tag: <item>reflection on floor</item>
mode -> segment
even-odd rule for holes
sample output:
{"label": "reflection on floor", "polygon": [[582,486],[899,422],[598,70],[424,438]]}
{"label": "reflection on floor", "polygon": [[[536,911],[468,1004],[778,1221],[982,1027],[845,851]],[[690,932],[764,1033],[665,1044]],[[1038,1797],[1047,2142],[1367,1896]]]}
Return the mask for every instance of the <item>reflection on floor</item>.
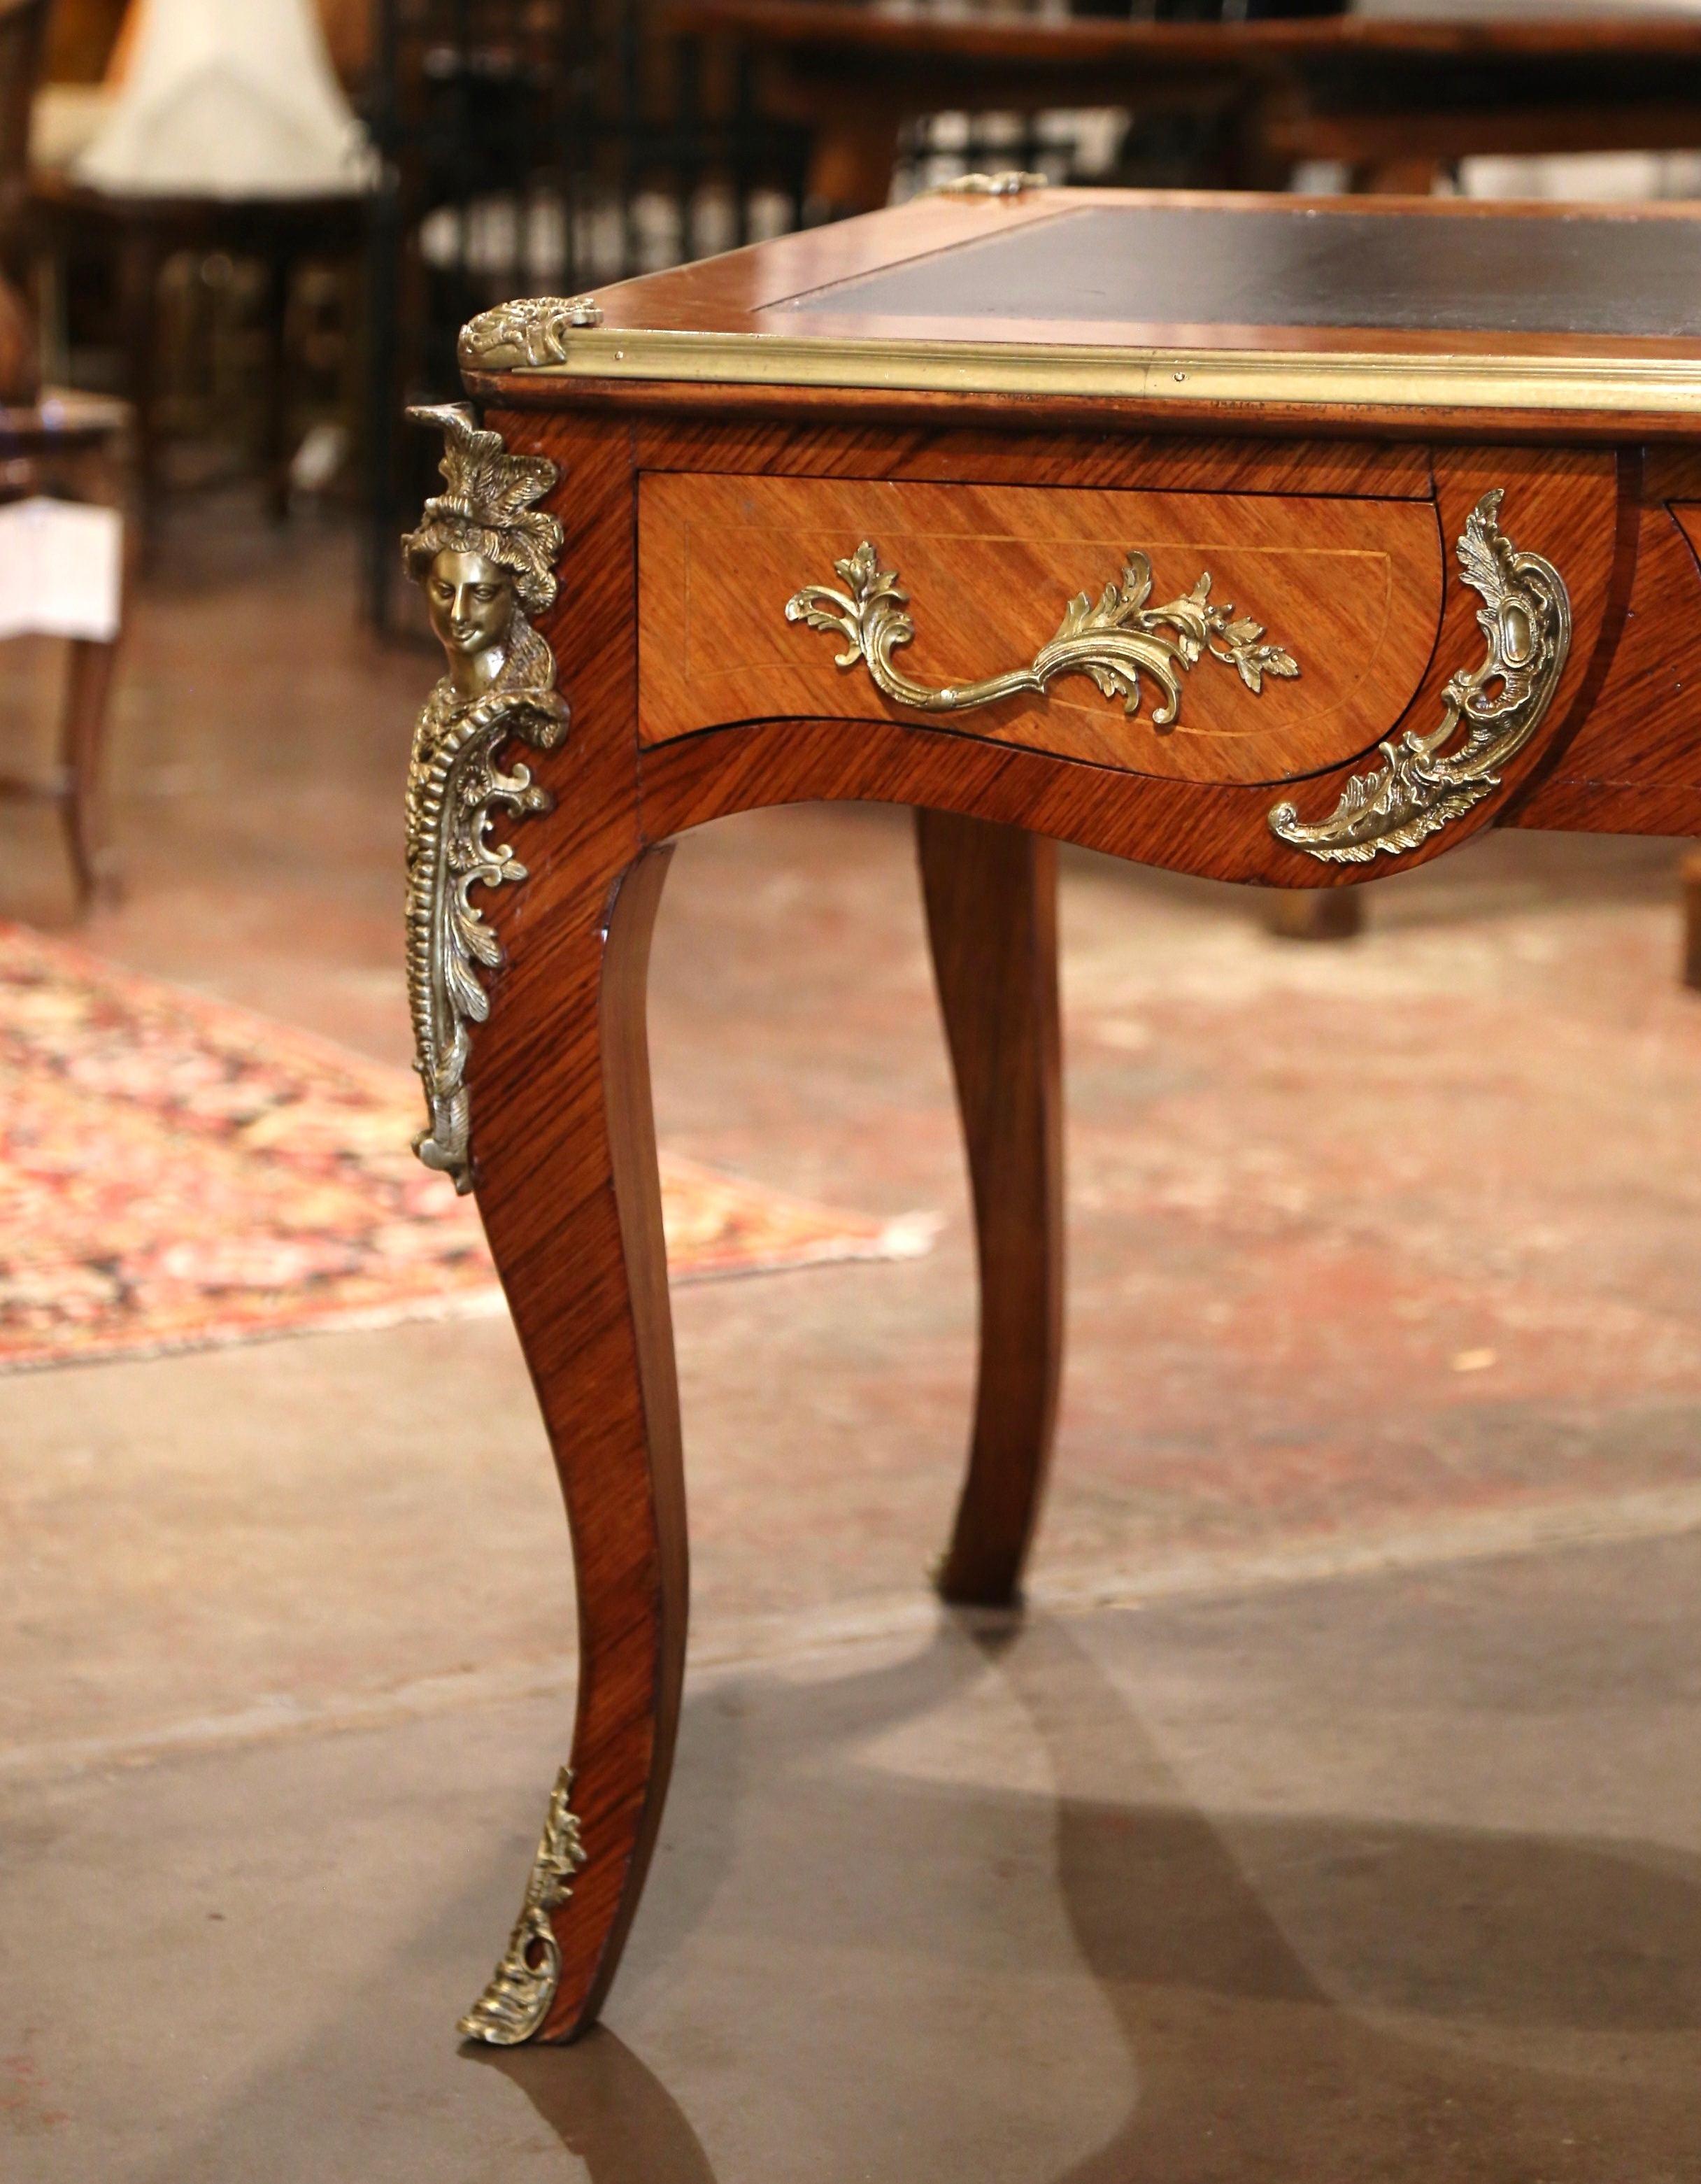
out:
{"label": "reflection on floor", "polygon": [[1101,2184],[1423,2177],[1427,2184],[1677,2184],[1693,2174],[1694,2072],[1701,2063],[1701,1836],[1697,1829],[1698,1542],[1693,1538],[1229,1596],[1142,1613],[1033,1617],[1021,1631],[964,1624],[698,1679],[652,1889],[604,2029],[575,2051],[456,2052],[451,2027],[509,1918],[563,1711],[535,1701],[33,1785],[7,1800],[25,1849],[0,1884],[8,1954],[35,1967],[14,2040],[11,2116],[35,2184],[293,2184],[305,2177],[458,2184],[588,2177],[596,2184],[898,2183]]}
{"label": "reflection on floor", "polygon": [[[1689,2175],[1701,1962],[1693,1748],[1701,1501],[1701,1006],[1676,987],[1672,845],[1501,838],[1376,893],[1370,934],[1338,950],[1285,947],[1231,894],[1071,856],[1065,881],[1073,1294],[1064,1425],[1027,1630],[937,1622],[920,1576],[944,1537],[966,1415],[974,1312],[960,1164],[901,814],[802,811],[736,821],[683,845],[658,935],[653,1037],[664,1134],[680,1151],[840,1203],[948,1217],[933,1260],[759,1279],[677,1297],[695,1557],[695,1664],[679,1790],[607,2031],[574,2053],[458,2059],[448,2030],[501,1943],[570,1719],[571,1606],[565,1530],[521,1367],[502,1322],[336,1336],[38,1375],[0,1389],[1,1836],[0,2122],[32,2181],[594,2177],[600,2184],[1400,2180],[1656,2184]],[[140,613],[116,749],[117,821],[131,894],[88,932],[92,945],[397,1061],[406,1057],[397,912],[400,769],[429,657],[372,651],[351,625],[352,558],[336,534],[260,538],[213,509],[182,523]],[[37,818],[0,811],[0,914],[53,922],[65,898]]]}

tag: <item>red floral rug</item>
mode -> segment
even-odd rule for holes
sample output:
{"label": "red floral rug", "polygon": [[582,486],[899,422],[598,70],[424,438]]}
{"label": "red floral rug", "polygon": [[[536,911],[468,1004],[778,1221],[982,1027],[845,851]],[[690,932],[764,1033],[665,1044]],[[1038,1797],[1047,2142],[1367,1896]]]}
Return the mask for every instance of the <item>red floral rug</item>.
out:
{"label": "red floral rug", "polygon": [[[409,1145],[420,1119],[415,1081],[279,1024],[119,969],[17,926],[0,924],[0,1370],[174,1350],[319,1328],[388,1324],[404,1318],[500,1308],[500,1295],[474,1206],[414,1160]],[[664,1154],[663,1189],[670,1271],[676,1280],[776,1270],[836,1261],[913,1256],[927,1249],[936,1224],[926,1215],[888,1223],[821,1207]]]}

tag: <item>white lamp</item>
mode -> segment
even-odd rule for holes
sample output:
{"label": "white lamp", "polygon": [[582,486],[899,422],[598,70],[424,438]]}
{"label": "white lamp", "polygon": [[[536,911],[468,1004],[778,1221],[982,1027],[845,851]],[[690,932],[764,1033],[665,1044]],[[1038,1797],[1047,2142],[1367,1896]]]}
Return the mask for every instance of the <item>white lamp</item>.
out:
{"label": "white lamp", "polygon": [[372,159],[364,133],[335,76],[313,0],[136,0],[126,69],[103,125],[72,164],[76,180],[116,195],[177,195],[237,198],[303,197],[356,192],[370,185]]}

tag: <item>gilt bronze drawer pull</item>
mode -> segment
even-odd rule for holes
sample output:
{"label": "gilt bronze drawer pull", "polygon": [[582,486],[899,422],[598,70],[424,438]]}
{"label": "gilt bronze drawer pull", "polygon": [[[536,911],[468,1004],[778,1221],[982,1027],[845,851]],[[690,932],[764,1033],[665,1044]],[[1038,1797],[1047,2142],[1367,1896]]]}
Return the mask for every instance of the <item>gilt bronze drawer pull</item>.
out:
{"label": "gilt bronze drawer pull", "polygon": [[933,688],[912,680],[893,667],[892,655],[915,635],[895,572],[881,569],[874,544],[864,539],[850,557],[834,565],[847,589],[808,585],[787,600],[786,620],[845,637],[848,649],[836,656],[842,669],[864,664],[876,687],[895,703],[930,713],[959,713],[1024,693],[1044,694],[1053,678],[1073,672],[1087,675],[1107,698],[1121,697],[1131,717],[1140,709],[1142,673],[1150,676],[1164,694],[1151,719],[1159,729],[1174,726],[1181,705],[1181,677],[1206,654],[1236,669],[1248,691],[1259,694],[1265,675],[1292,678],[1301,671],[1294,657],[1277,645],[1264,643],[1264,625],[1210,602],[1211,575],[1203,572],[1189,595],[1159,607],[1147,607],[1153,582],[1149,557],[1137,550],[1128,554],[1120,584],[1107,583],[1096,604],[1085,591],[1069,601],[1057,633],[1037,653],[1031,665],[984,679]]}
{"label": "gilt bronze drawer pull", "polygon": [[[1426,735],[1409,729],[1398,740],[1382,743],[1383,766],[1349,780],[1333,813],[1317,823],[1303,822],[1292,802],[1280,803],[1268,816],[1275,836],[1322,861],[1359,864],[1410,850],[1481,801],[1501,785],[1501,768],[1525,747],[1546,714],[1566,663],[1572,632],[1567,587],[1556,568],[1542,556],[1517,549],[1497,523],[1504,492],[1497,488],[1484,494],[1467,520],[1457,549],[1462,577],[1485,601],[1476,618],[1488,642],[1481,666],[1454,675],[1443,693],[1443,720]],[[1443,752],[1462,721],[1467,725],[1458,749]]]}

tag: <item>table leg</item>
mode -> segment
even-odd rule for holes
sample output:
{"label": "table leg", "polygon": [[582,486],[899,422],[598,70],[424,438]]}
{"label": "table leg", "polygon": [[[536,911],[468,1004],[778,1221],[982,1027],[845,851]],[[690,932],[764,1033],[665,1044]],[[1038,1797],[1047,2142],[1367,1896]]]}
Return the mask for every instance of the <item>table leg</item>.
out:
{"label": "table leg", "polygon": [[1357,937],[1364,929],[1364,886],[1320,889],[1268,889],[1260,895],[1260,909],[1265,929],[1274,936],[1300,940],[1341,940]]}
{"label": "table leg", "polygon": [[613,1978],[656,1838],[671,1765],[682,1681],[689,1580],[677,1396],[645,1029],[645,995],[651,933],[670,852],[663,847],[630,866],[606,911],[590,910],[534,954],[542,965],[532,989],[511,973],[494,1011],[508,1040],[488,1047],[510,1084],[481,1111],[479,1078],[472,1087],[480,1201],[552,1444],[566,1501],[577,1582],[580,1631],[577,1716],[553,1880],[541,1856],[509,1953],[462,2029],[496,2044],[570,2040],[591,2026]]}
{"label": "table leg", "polygon": [[1063,1274],[1060,1044],[1058,1002],[1055,844],[1021,829],[931,811],[917,811],[918,843],[933,960],[964,1123],[976,1216],[981,1293],[979,1378],[968,1473],[938,1589],[953,1602],[1003,1605],[1015,1600],[1049,1462],[1061,1366]]}
{"label": "table leg", "polygon": [[106,727],[117,649],[115,644],[75,640],[70,643],[65,703],[61,727],[61,815],[75,883],[79,912],[88,911],[103,881],[103,855],[97,824]]}
{"label": "table leg", "polygon": [[153,232],[145,230],[126,237],[120,257],[120,306],[125,376],[124,393],[132,406],[135,420],[135,459],[141,521],[145,526],[155,521],[160,467],[158,392],[158,287],[163,254]]}
{"label": "table leg", "polygon": [[809,197],[839,217],[877,209],[889,202],[898,149],[899,115],[882,104],[870,109],[848,98],[819,122],[810,159],[807,189]]}
{"label": "table leg", "polygon": [[296,263],[291,254],[280,248],[270,256],[266,267],[265,319],[266,370],[262,459],[267,512],[273,523],[284,524],[289,515],[291,448],[288,432],[292,390],[289,352],[289,315]]}
{"label": "table leg", "polygon": [[1691,850],[1682,860],[1680,872],[1683,917],[1682,983],[1691,990],[1701,991],[1701,850]]}
{"label": "table leg", "polygon": [[1444,163],[1434,155],[1405,153],[1365,159],[1351,166],[1348,186],[1352,193],[1431,195]]}

